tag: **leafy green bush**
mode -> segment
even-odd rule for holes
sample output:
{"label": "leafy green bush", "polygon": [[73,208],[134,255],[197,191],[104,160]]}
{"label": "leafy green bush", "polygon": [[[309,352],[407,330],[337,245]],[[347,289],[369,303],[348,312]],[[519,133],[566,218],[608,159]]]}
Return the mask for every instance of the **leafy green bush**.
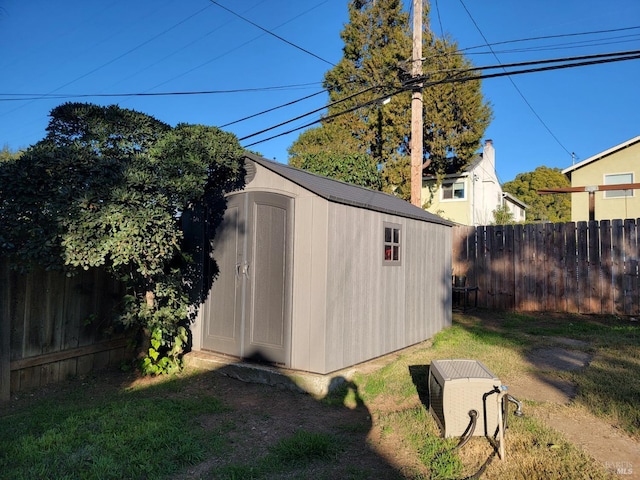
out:
{"label": "leafy green bush", "polygon": [[67,103],[52,110],[47,136],[14,160],[0,163],[0,255],[7,255],[15,268],[26,270],[35,265],[49,269],[62,269],[72,274],[74,269],[104,268],[126,284],[127,291],[121,320],[126,326],[140,328],[152,343],[146,350],[142,367],[146,373],[165,373],[179,367],[179,359],[186,341],[189,305],[188,284],[185,275],[191,261],[183,246],[182,215],[195,208],[205,209],[212,224],[224,213],[224,193],[241,187],[244,180],[242,163],[243,151],[234,135],[213,127],[180,124],[173,128],[147,115],[115,106],[103,107],[89,104]]}

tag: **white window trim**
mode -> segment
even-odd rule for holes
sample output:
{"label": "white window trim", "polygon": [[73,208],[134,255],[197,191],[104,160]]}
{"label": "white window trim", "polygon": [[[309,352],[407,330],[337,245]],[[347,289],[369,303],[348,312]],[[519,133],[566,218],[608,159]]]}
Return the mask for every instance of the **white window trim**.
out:
{"label": "white window trim", "polygon": [[[383,266],[401,266],[404,246],[403,245],[403,227],[399,224],[387,222],[383,222],[382,235],[382,241],[383,249],[388,244],[392,245],[397,245],[398,249],[398,260],[386,260],[383,255],[382,262]],[[393,242],[393,238],[391,243],[386,242],[385,235],[385,228],[397,229],[399,237],[397,243]]]}
{"label": "white window trim", "polygon": [[[615,190],[607,190],[603,191],[603,200],[614,200],[619,199],[630,198],[635,197],[635,190],[631,189],[629,194],[614,196],[607,196],[611,192],[615,192]],[[631,181],[627,183],[634,183],[634,176],[635,176],[634,172],[617,172],[613,173],[603,174],[603,185],[616,185],[614,184],[608,184],[606,181],[607,177],[615,175],[631,175]]]}
{"label": "white window trim", "polygon": [[[461,179],[447,180],[443,180],[440,189],[440,202],[462,202],[467,200],[467,193],[468,191],[466,179],[462,178]],[[460,182],[463,186],[464,196],[461,198],[452,198],[448,199],[444,198],[444,184],[450,185],[452,186]]]}

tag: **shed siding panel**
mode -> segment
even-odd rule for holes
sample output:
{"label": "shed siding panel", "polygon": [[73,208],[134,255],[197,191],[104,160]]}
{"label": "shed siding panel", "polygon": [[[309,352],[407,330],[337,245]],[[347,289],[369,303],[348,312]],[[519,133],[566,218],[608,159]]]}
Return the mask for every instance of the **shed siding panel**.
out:
{"label": "shed siding panel", "polygon": [[298,199],[295,209],[295,234],[294,238],[292,328],[292,368],[311,371],[323,371],[325,363],[325,340],[327,297],[326,291],[327,271],[327,233],[328,203],[317,197]]}
{"label": "shed siding panel", "polygon": [[[328,293],[327,316],[326,373],[376,357],[425,340],[451,322],[450,304],[451,266],[450,256],[442,253],[451,251],[451,231],[449,227],[402,218],[335,204],[331,204],[329,218]],[[400,266],[383,266],[383,222],[395,223],[402,227],[402,261]]]}
{"label": "shed siding panel", "polygon": [[406,250],[407,257],[412,259],[411,266],[407,269],[406,294],[405,298],[406,308],[405,346],[414,344],[432,336],[443,328],[451,324],[451,257],[443,252],[451,252],[451,228],[424,223],[409,222],[406,238],[407,244]]}

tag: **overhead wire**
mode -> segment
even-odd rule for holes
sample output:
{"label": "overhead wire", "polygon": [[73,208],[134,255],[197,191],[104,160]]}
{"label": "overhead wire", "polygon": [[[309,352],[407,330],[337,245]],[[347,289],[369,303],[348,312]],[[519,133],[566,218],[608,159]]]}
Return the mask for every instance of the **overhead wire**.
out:
{"label": "overhead wire", "polygon": [[441,18],[440,11],[439,7],[438,0],[435,0],[435,4],[437,15],[437,17],[440,29],[440,34],[444,39],[444,32]]}
{"label": "overhead wire", "polygon": [[[261,134],[301,119],[305,117],[326,109],[327,107],[334,106],[349,100],[372,90],[381,89],[386,88],[382,86],[371,86],[331,103],[298,116],[274,126],[264,129],[249,135],[247,135],[239,139],[241,141]],[[339,113],[342,114],[359,109],[369,104],[368,102],[364,104],[358,105],[352,109]],[[333,115],[329,115],[326,119],[335,117]],[[386,98],[384,95],[382,99]]]}
{"label": "overhead wire", "polygon": [[[199,42],[200,41],[216,32],[224,27],[224,25],[218,25],[203,35],[189,42],[184,45],[152,63],[126,77],[120,80],[111,86],[116,85],[133,77],[144,71],[157,65],[163,62],[169,58]],[[251,8],[255,8],[263,3],[268,0],[263,0]]]}
{"label": "overhead wire", "polygon": [[[484,71],[494,69],[501,69],[534,65],[541,65],[555,63],[594,60],[594,61],[611,58],[634,59],[636,55],[640,54],[640,50],[627,50],[629,51],[612,52],[577,56],[538,60],[509,63],[500,63],[496,65],[482,66],[474,66],[464,69],[442,70],[435,73],[450,72],[463,73],[481,70]],[[421,81],[431,73],[425,76],[417,77],[415,81]],[[414,79],[407,81],[411,83]]]}
{"label": "overhead wire", "polygon": [[[82,94],[52,94],[30,93],[18,94],[4,93],[0,93],[2,95],[19,98],[0,98],[0,102],[5,101],[19,101],[49,99],[65,99],[76,98],[99,97],[143,97],[166,96],[199,95],[220,94],[243,93],[290,90],[305,88],[319,83],[317,82],[294,84],[288,85],[265,87],[243,88],[214,90],[192,91],[147,92],[96,93]],[[321,91],[313,94],[311,96],[322,93],[326,90]]]}
{"label": "overhead wire", "polygon": [[461,54],[468,51],[489,46],[493,47],[499,45],[543,40],[559,38],[564,38],[578,36],[595,35],[605,33],[609,33],[633,30],[640,30],[640,26],[633,26],[631,27],[624,27],[613,29],[598,30],[583,32],[574,32],[570,33],[549,35],[507,40],[481,45],[463,48],[458,50]]}
{"label": "overhead wire", "polygon": [[[328,116],[319,118],[314,121],[251,143],[243,146],[247,148],[303,129],[318,123],[331,121],[340,116],[380,102],[385,99],[404,92],[412,88],[414,83],[423,83],[423,88],[427,88],[438,84],[463,82],[517,75],[550,71],[586,66],[590,66],[624,61],[640,59],[640,50],[626,52],[622,55],[606,54],[575,57],[577,60],[549,66],[554,60],[544,60],[538,62],[546,66],[534,68],[528,68],[506,72],[503,65],[476,67],[466,70],[461,73],[471,73],[475,71],[481,71],[495,69],[502,69],[503,71],[494,73],[460,76],[453,76],[435,81],[428,81],[428,76],[416,77],[405,83],[403,87],[392,92],[388,92],[374,99]],[[275,129],[300,118],[290,120],[241,138],[240,141]],[[536,62],[509,63],[509,67],[528,66],[536,65]],[[563,60],[555,60],[556,63]]]}
{"label": "overhead wire", "polygon": [[[531,103],[527,99],[524,94],[511,77],[507,78],[527,106],[541,124],[556,142],[570,157],[571,153],[563,144],[547,124],[538,113]],[[494,58],[500,63],[502,63],[497,55],[496,55],[482,31],[468,9],[463,0],[459,0],[464,9],[469,16],[472,22],[478,31],[493,54]]]}
{"label": "overhead wire", "polygon": [[[401,88],[391,92],[361,104],[353,106],[346,110],[320,118],[304,125],[296,127],[285,132],[280,133],[259,141],[258,141],[243,146],[245,148],[292,133],[303,129],[318,123],[331,121],[338,117],[357,110],[371,105],[378,104],[385,99],[406,91],[406,88]],[[240,141],[279,127],[308,115],[303,115],[293,119],[282,123],[277,126],[271,127],[254,134],[249,135],[239,139]],[[318,110],[323,110],[323,108]]]}
{"label": "overhead wire", "polygon": [[[606,40],[587,40],[580,42],[557,43],[551,45],[509,49],[477,52],[464,54],[467,56],[478,56],[500,54],[509,54],[539,52],[562,50],[572,50],[588,48],[599,46],[617,45],[627,43],[637,42],[640,38],[640,34],[637,35],[611,38]],[[460,53],[456,52],[452,55],[463,55]]]}
{"label": "overhead wire", "polygon": [[[147,44],[165,34],[199,14],[210,7],[212,5],[206,5],[206,6],[176,23],[170,27],[139,44],[131,48],[125,52],[100,65],[68,82],[47,93],[49,94],[54,93],[90,75],[115,62],[132,53]],[[13,112],[19,108],[26,106],[28,104],[23,104],[16,108],[2,114],[3,116]],[[32,99],[37,100],[38,98]]]}
{"label": "overhead wire", "polygon": [[[75,98],[90,97],[129,96],[152,96],[175,95],[198,95],[207,94],[226,93],[254,91],[259,91],[262,89],[239,89],[235,90],[217,90],[193,92],[171,92],[149,93],[145,92],[141,93],[102,94],[63,95],[57,96],[46,94],[41,96],[41,98]],[[613,32],[629,31],[639,29],[640,27],[633,26],[635,27],[626,27],[617,29],[601,30],[589,32],[567,33],[569,34],[554,35],[539,37],[534,37],[522,39],[509,40],[495,43],[490,45],[499,45],[516,43],[544,39],[570,37],[580,36],[592,34],[612,33]],[[253,22],[231,11],[214,0],[210,0],[211,3],[230,12],[258,28],[264,32],[277,38],[301,50],[306,53],[318,58],[326,63],[333,64],[325,59],[320,58],[314,54],[294,44]],[[288,106],[321,93],[321,91],[281,105],[257,113],[234,121],[226,124],[224,126],[235,124],[248,119]],[[494,68],[502,68],[512,66],[520,66],[525,64],[521,62],[518,64],[504,64],[496,66],[483,67],[479,67],[474,70],[486,70]],[[463,77],[460,81],[464,81],[482,78],[494,78],[501,75],[496,75],[494,74],[489,76],[487,75],[481,77],[477,76],[464,79]],[[0,98],[0,101],[24,101],[26,98],[18,98],[4,99]],[[477,47],[470,47],[457,51],[460,53],[482,47]],[[443,81],[458,81],[455,77],[452,77]],[[327,119],[329,117],[324,117],[311,124],[317,123]],[[306,116],[323,109],[317,109],[303,116]],[[545,61],[540,61],[538,62],[530,62],[531,65],[539,64]],[[512,73],[507,73],[507,75],[511,75],[530,72],[524,72]],[[532,69],[531,72],[536,71],[543,71],[543,69]],[[461,75],[462,71],[457,71],[456,75]],[[35,100],[40,98],[40,97],[27,99],[30,100]],[[304,128],[308,125],[295,129],[297,130]],[[558,60],[548,60],[548,62],[554,62]],[[266,139],[256,143],[261,143],[269,139]],[[268,131],[278,126],[266,129]],[[389,95],[385,93],[384,97],[388,97]],[[495,57],[495,51],[491,52]],[[533,51],[534,47],[529,47]],[[615,37],[613,40],[621,37]],[[568,67],[559,67],[563,69]],[[9,96],[13,94],[5,94]],[[326,104],[323,108],[327,108]],[[359,108],[363,108],[361,104]],[[544,48],[542,47],[535,47],[536,48]],[[148,40],[146,43],[152,40]],[[527,49],[523,49],[525,52]],[[290,122],[284,122],[285,124]],[[252,137],[256,135],[251,135]]]}
{"label": "overhead wire", "polygon": [[[336,66],[333,62],[329,61],[310,51],[290,41],[268,29],[267,29],[243,16],[213,0],[210,0],[211,3],[226,11],[248,23],[268,34],[293,47],[315,58],[332,66]],[[319,4],[320,5],[327,2],[326,1]]]}
{"label": "overhead wire", "polygon": [[[148,91],[154,89],[171,82],[210,64],[231,53],[238,50],[262,37],[262,35],[258,36],[250,39],[235,47],[204,62],[192,68],[151,87]],[[279,24],[274,28],[279,28],[285,25],[317,8],[328,0],[326,0],[309,8],[291,18],[286,21]],[[257,25],[255,25],[265,33],[263,35],[270,34],[280,38],[272,32],[265,29]],[[252,22],[240,15],[232,11],[233,14],[250,23]],[[221,7],[221,8],[229,10],[210,0],[211,3]],[[291,43],[285,40],[283,40],[287,43]],[[315,56],[315,53],[310,55]]]}
{"label": "overhead wire", "polygon": [[227,123],[219,126],[219,128],[224,128],[250,119],[255,118],[264,114],[272,112],[279,109],[284,108],[308,99],[313,97],[327,92],[327,90],[325,89],[292,101],[255,113]]}
{"label": "overhead wire", "polygon": [[[53,99],[100,97],[156,96],[172,96],[241,93],[299,89],[319,84],[317,82],[262,87],[192,91],[142,92],[99,93],[67,94],[20,93],[22,94],[0,92],[0,101],[21,101],[41,99]],[[475,71],[484,71],[493,69],[517,67],[565,62],[592,60],[621,57],[625,59],[634,59],[636,54],[640,54],[640,50],[629,50],[627,51],[613,52],[576,56],[508,63],[501,63],[497,65],[473,66],[466,69],[444,69],[429,73],[428,76],[436,73],[463,73]],[[324,89],[314,93],[275,107],[268,111],[293,104],[328,91]],[[429,76],[416,77],[418,82],[424,81]],[[3,95],[16,98],[2,98]]]}

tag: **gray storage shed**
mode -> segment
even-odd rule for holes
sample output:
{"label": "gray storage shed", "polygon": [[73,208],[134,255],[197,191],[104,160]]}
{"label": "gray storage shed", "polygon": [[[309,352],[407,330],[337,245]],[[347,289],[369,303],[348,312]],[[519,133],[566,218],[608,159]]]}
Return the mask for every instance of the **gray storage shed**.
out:
{"label": "gray storage shed", "polygon": [[248,154],[246,158],[247,180],[244,190],[228,195],[228,205],[222,225],[217,230],[212,254],[221,271],[202,302],[193,329],[193,350],[212,351],[240,358],[262,360],[292,369],[327,374],[426,340],[451,323],[451,223],[393,196],[337,181]]}

